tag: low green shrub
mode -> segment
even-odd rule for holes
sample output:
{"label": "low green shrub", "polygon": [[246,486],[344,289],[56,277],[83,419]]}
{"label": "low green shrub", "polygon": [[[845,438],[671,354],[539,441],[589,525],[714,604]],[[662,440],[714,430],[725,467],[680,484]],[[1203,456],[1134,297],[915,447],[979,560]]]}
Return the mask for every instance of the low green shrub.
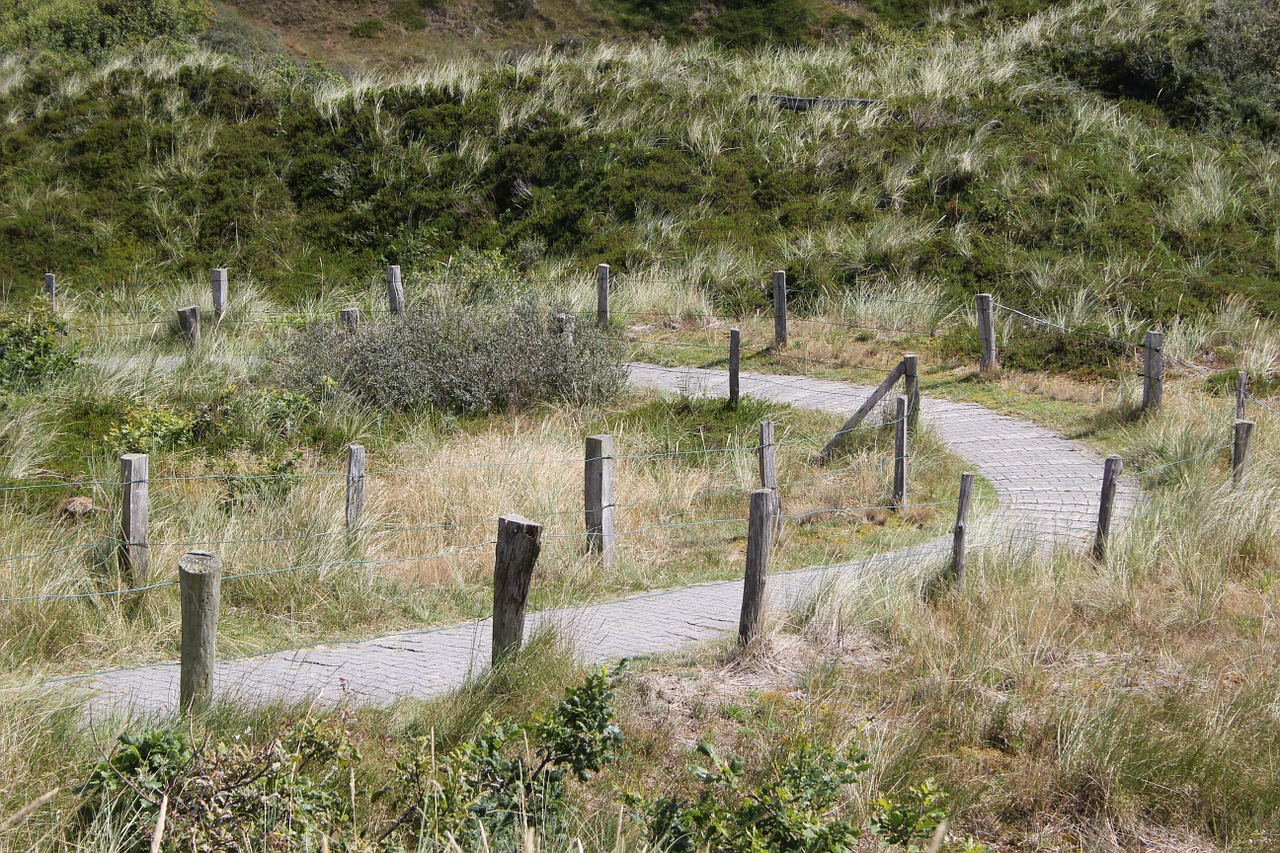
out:
{"label": "low green shrub", "polygon": [[191,444],[195,436],[196,416],[179,412],[170,407],[139,405],[129,409],[120,423],[111,429],[106,438],[108,444],[120,453],[154,453],[160,450],[180,448]]}
{"label": "low green shrub", "polygon": [[277,381],[282,387],[320,400],[341,389],[364,404],[390,410],[409,410],[427,406],[458,414],[485,414],[547,402],[598,403],[615,396],[626,380],[617,344],[601,332],[585,324],[570,335],[560,330],[555,314],[532,302],[518,300],[518,307],[477,304],[444,306],[410,311],[400,317],[368,322],[352,333],[331,324],[313,326],[303,331],[282,355]]}
{"label": "low green shrub", "polygon": [[165,850],[238,850],[247,838],[253,838],[265,849],[319,849],[319,838],[351,823],[351,802],[331,778],[360,758],[344,726],[346,719],[340,716],[328,721],[304,720],[294,725],[267,744],[258,746],[235,740],[193,746],[183,731],[155,731],[139,737],[122,734],[117,752],[97,766],[80,790],[84,800],[78,816],[78,831],[87,841],[109,835],[117,840],[117,851],[147,851],[162,799],[168,797]]}
{"label": "low green shrub", "polygon": [[1002,366],[1009,369],[1033,371],[1050,371],[1082,378],[1113,377],[1116,373],[1116,366],[1121,360],[1132,356],[1133,347],[1113,339],[1105,327],[1086,325],[1077,327],[1069,332],[1050,327],[1027,324],[1016,326],[1010,330],[1001,347],[999,355]]}
{"label": "low green shrub", "polygon": [[352,26],[349,32],[352,37],[359,38],[373,38],[383,33],[385,26],[385,22],[379,18],[372,18]]}
{"label": "low green shrub", "polygon": [[0,310],[0,390],[13,390],[25,388],[63,372],[76,364],[75,348],[67,343],[67,327],[64,321],[49,313],[18,314]]}
{"label": "low green shrub", "polygon": [[184,39],[196,35],[212,19],[213,7],[205,0],[63,0],[0,0],[0,46],[44,48],[73,56],[96,59],[119,47],[142,44],[163,36]]}

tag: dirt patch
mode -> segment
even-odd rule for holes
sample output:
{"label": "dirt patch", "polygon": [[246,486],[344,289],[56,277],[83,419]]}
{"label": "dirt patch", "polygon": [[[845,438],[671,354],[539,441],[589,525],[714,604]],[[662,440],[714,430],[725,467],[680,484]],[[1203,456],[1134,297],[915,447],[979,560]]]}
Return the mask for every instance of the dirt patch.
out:
{"label": "dirt patch", "polygon": [[838,672],[841,677],[856,677],[856,672],[885,668],[889,655],[865,635],[774,635],[764,650],[747,653],[732,650],[700,666],[642,672],[629,679],[630,711],[648,728],[661,731],[673,742],[690,749],[709,736],[721,725],[736,723],[748,708],[762,701],[781,699],[802,702],[812,697],[816,672]]}

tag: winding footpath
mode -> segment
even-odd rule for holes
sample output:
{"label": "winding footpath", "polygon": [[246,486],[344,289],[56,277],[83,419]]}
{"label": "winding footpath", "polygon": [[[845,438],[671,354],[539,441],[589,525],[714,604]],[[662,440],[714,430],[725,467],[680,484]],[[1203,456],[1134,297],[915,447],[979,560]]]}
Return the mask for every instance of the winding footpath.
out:
{"label": "winding footpath", "polygon": [[[386,704],[401,698],[431,698],[455,689],[488,664],[491,626],[487,619],[468,624],[219,662],[215,690],[222,699],[241,702],[308,701]],[[1077,544],[1087,542],[1095,523],[1103,460],[1080,444],[1045,429],[971,403],[923,399],[921,417],[942,441],[995,487],[1000,504],[985,524],[998,535]],[[569,637],[583,661],[600,662],[672,651],[689,642],[710,640],[736,629],[741,601],[741,580],[646,593],[600,604],[562,608],[530,614],[528,630],[554,623]],[[170,663],[105,672],[80,678],[71,684],[91,691],[91,714],[118,712],[167,713],[177,707],[178,664]],[[777,611],[792,606],[835,579],[849,580],[880,571],[905,571],[932,559],[935,565],[945,558],[949,537],[865,560],[774,575],[770,579],[770,606]],[[871,387],[834,381],[743,372],[742,395],[847,416],[873,391]],[[629,379],[633,386],[698,395],[728,396],[726,371],[632,364]],[[1134,488],[1125,482],[1117,504],[1122,518],[1137,502]]]}

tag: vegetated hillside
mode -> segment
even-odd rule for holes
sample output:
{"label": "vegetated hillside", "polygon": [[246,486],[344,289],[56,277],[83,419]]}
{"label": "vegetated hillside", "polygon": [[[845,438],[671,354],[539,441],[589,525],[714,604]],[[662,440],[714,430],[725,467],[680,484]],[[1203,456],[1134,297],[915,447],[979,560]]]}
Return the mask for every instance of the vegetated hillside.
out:
{"label": "vegetated hillside", "polygon": [[[236,0],[219,4],[207,38],[235,50],[245,42],[260,46],[262,33],[268,33],[290,54],[331,64],[372,64],[383,68],[412,63],[427,55],[457,55],[544,44],[575,45],[587,40],[637,40],[656,37],[678,42],[705,37],[727,47],[796,46],[840,39],[877,25],[918,27],[932,20],[930,4],[913,0],[878,0],[857,4],[843,0],[575,0],[364,0],[355,3],[330,0]],[[948,26],[981,26],[997,20],[1030,14],[1053,0],[994,0],[961,6],[949,13]]]}
{"label": "vegetated hillside", "polygon": [[[653,267],[707,284],[729,310],[759,301],[764,273],[785,266],[801,292],[866,282],[938,281],[956,297],[987,289],[1026,305],[1072,298],[1081,287],[1155,315],[1212,304],[1229,291],[1251,294],[1269,308],[1280,306],[1280,201],[1276,194],[1277,27],[1266,5],[1219,0],[1211,7],[1166,0],[1159,4],[1081,3],[964,36],[940,25],[913,32],[880,29],[845,44],[742,52],[704,41],[537,51],[502,61],[460,60],[430,63],[396,77],[348,76],[279,59],[244,61],[179,45],[160,45],[92,67],[42,56],[9,54],[0,71],[0,276],[24,283],[51,269],[81,284],[166,280],[219,264],[294,294],[322,280],[366,276],[384,260],[419,269],[460,257],[549,277],[607,260],[621,271]],[[793,112],[747,99],[757,92],[882,98],[870,109]]]}

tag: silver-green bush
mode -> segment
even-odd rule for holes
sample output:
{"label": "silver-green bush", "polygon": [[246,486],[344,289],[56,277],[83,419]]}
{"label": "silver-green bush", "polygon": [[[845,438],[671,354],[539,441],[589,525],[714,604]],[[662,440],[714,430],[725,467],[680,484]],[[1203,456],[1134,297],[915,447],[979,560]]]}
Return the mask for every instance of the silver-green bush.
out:
{"label": "silver-green bush", "polygon": [[293,341],[281,360],[279,384],[317,398],[343,390],[365,404],[393,410],[404,410],[427,406],[459,414],[479,414],[527,407],[536,403],[565,401],[577,404],[603,402],[617,393],[625,379],[620,347],[607,334],[587,325],[567,333],[555,313],[533,303],[514,308],[488,305],[450,305],[410,311],[404,315],[364,323],[355,333],[331,324],[308,327]]}

